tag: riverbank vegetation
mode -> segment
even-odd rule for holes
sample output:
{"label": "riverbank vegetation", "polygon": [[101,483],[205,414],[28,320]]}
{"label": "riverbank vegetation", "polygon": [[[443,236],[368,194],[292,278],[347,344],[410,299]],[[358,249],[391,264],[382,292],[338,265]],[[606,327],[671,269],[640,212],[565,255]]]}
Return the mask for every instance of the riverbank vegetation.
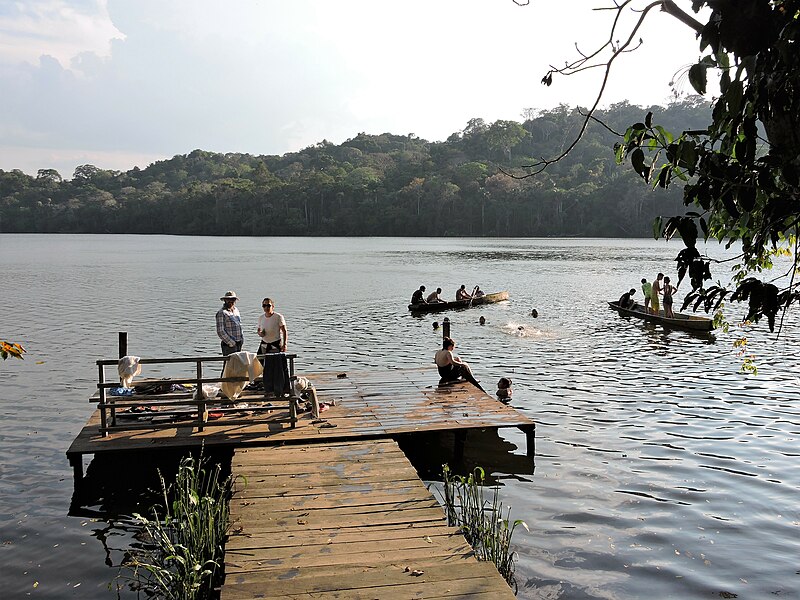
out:
{"label": "riverbank vegetation", "polygon": [[527,530],[527,525],[521,520],[510,521],[510,507],[503,517],[503,504],[499,501],[496,487],[490,501],[484,496],[485,484],[485,472],[479,467],[467,476],[455,475],[446,463],[442,468],[444,504],[448,525],[459,527],[468,543],[472,546],[478,559],[493,562],[500,573],[511,587],[515,589],[514,566],[515,555],[510,546],[515,527],[522,526]]}
{"label": "riverbank vegetation", "polygon": [[229,502],[233,481],[230,476],[224,477],[220,464],[211,464],[202,458],[187,457],[181,460],[175,482],[168,486],[160,474],[162,504],[153,507],[149,516],[133,515],[142,532],[138,537],[141,541],[130,549],[121,569],[119,580],[128,581],[133,589],[143,592],[146,596],[176,600],[199,600],[211,597],[214,589],[220,583],[224,557],[224,545],[229,523]]}
{"label": "riverbank vegetation", "polygon": [[[69,181],[53,169],[42,169],[33,177],[19,171],[0,171],[0,232],[133,233],[208,235],[502,236],[580,236],[651,237],[654,217],[678,213],[682,206],[680,189],[650,191],[638,184],[639,175],[616,163],[613,146],[618,137],[593,121],[580,144],[569,156],[535,178],[516,180],[500,172],[564,150],[582,126],[581,109],[563,105],[551,110],[524,109],[522,122],[501,120],[490,123],[476,117],[443,142],[429,142],[411,134],[360,135],[337,145],[324,140],[300,151],[279,156],[255,156],[235,153],[221,154],[198,150],[124,172],[104,170],[89,164],[78,167]],[[648,110],[673,129],[698,128],[709,121],[708,104],[695,96],[663,107],[638,107],[622,101],[596,114],[607,124],[621,131]]]}

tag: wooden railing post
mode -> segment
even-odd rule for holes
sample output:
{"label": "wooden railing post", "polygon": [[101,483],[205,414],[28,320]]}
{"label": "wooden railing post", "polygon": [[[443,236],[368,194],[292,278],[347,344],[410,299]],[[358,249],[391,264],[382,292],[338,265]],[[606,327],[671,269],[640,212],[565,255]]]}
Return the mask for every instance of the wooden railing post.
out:
{"label": "wooden railing post", "polygon": [[451,337],[450,332],[450,327],[451,323],[448,317],[445,317],[442,324],[442,330],[443,338]]}
{"label": "wooden railing post", "polygon": [[118,332],[119,337],[118,346],[118,354],[120,359],[128,355],[128,337],[127,332]]}
{"label": "wooden railing post", "polygon": [[108,436],[106,405],[106,388],[101,385],[105,383],[104,371],[104,367],[102,364],[98,364],[98,382],[100,408],[101,428],[103,437]]}
{"label": "wooden railing post", "polygon": [[201,433],[204,429],[204,425],[207,419],[207,410],[203,388],[202,379],[202,360],[197,360],[197,368],[196,372],[197,376],[197,389],[196,387],[197,398],[200,402],[197,407],[198,411],[198,429]]}

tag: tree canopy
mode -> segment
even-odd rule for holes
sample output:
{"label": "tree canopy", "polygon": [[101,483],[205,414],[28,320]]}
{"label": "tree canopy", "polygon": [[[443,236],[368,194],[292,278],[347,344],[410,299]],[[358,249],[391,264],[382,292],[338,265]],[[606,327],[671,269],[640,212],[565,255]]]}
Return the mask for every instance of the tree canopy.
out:
{"label": "tree canopy", "polygon": [[[0,232],[147,233],[223,235],[514,236],[644,237],[650,234],[652,221],[662,209],[681,210],[680,191],[672,188],[653,195],[639,185],[636,174],[617,164],[611,147],[617,137],[596,122],[587,128],[581,148],[540,178],[516,181],[498,173],[499,165],[521,166],[538,156],[557,152],[577,134],[583,118],[579,109],[563,105],[550,110],[524,109],[522,122],[504,120],[488,123],[476,117],[443,142],[431,142],[409,135],[361,133],[338,145],[325,140],[296,152],[272,156],[196,151],[123,172],[105,170],[90,164],[78,166],[69,181],[51,169],[40,169],[35,178],[18,171],[0,171]],[[662,107],[638,107],[623,101],[597,113],[607,122],[622,129],[644,111],[658,111],[669,127],[689,123],[699,126],[710,118],[707,105],[690,98]]]}

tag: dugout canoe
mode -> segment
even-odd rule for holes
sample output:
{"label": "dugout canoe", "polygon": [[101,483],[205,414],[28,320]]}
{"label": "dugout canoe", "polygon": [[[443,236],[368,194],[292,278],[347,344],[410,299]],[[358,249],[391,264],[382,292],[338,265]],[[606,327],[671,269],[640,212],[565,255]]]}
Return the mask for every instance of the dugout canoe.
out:
{"label": "dugout canoe", "polygon": [[435,303],[408,304],[408,310],[417,313],[441,312],[446,310],[470,308],[487,304],[495,303],[508,300],[509,296],[508,290],[487,294],[479,298],[475,298],[471,301],[467,300]]}
{"label": "dugout canoe", "polygon": [[670,318],[664,316],[664,310],[660,310],[658,315],[646,312],[643,306],[637,303],[631,308],[623,308],[616,301],[612,302],[608,302],[609,307],[615,310],[622,316],[629,316],[642,319],[646,321],[660,324],[664,326],[692,331],[705,332],[711,332],[714,328],[713,320],[708,318],[695,315],[690,315],[682,313],[674,313],[674,317]]}

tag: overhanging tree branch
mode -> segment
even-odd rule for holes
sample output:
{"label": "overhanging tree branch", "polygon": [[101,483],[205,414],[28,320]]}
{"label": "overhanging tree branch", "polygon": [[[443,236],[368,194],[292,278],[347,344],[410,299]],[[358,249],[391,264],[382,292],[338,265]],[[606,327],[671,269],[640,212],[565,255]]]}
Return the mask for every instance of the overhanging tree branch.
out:
{"label": "overhanging tree branch", "polygon": [[[660,7],[661,11],[676,18],[700,34],[704,26],[681,9],[671,0],[655,0],[640,10],[633,10],[641,15],[623,43],[619,44],[615,41],[620,19],[624,11],[633,0],[625,0],[620,3],[615,0],[614,6],[599,8],[593,10],[612,10],[616,12],[609,34],[608,40],[593,52],[589,54],[582,53],[576,43],[576,49],[582,57],[560,68],[552,66],[542,79],[542,83],[548,86],[552,84],[554,74],[570,76],[592,68],[604,68],[604,75],[593,105],[584,116],[579,132],[565,150],[553,158],[541,158],[536,162],[520,167],[530,171],[523,175],[514,174],[501,169],[502,172],[516,179],[523,179],[534,176],[566,157],[582,139],[590,121],[594,119],[593,115],[601,101],[609,79],[614,61],[622,54],[634,51],[642,44],[641,38],[635,47],[631,47],[637,34],[651,9]],[[608,48],[613,48],[612,56],[605,62],[591,63]],[[528,5],[528,1],[523,2],[513,0],[517,5],[524,6]]]}

